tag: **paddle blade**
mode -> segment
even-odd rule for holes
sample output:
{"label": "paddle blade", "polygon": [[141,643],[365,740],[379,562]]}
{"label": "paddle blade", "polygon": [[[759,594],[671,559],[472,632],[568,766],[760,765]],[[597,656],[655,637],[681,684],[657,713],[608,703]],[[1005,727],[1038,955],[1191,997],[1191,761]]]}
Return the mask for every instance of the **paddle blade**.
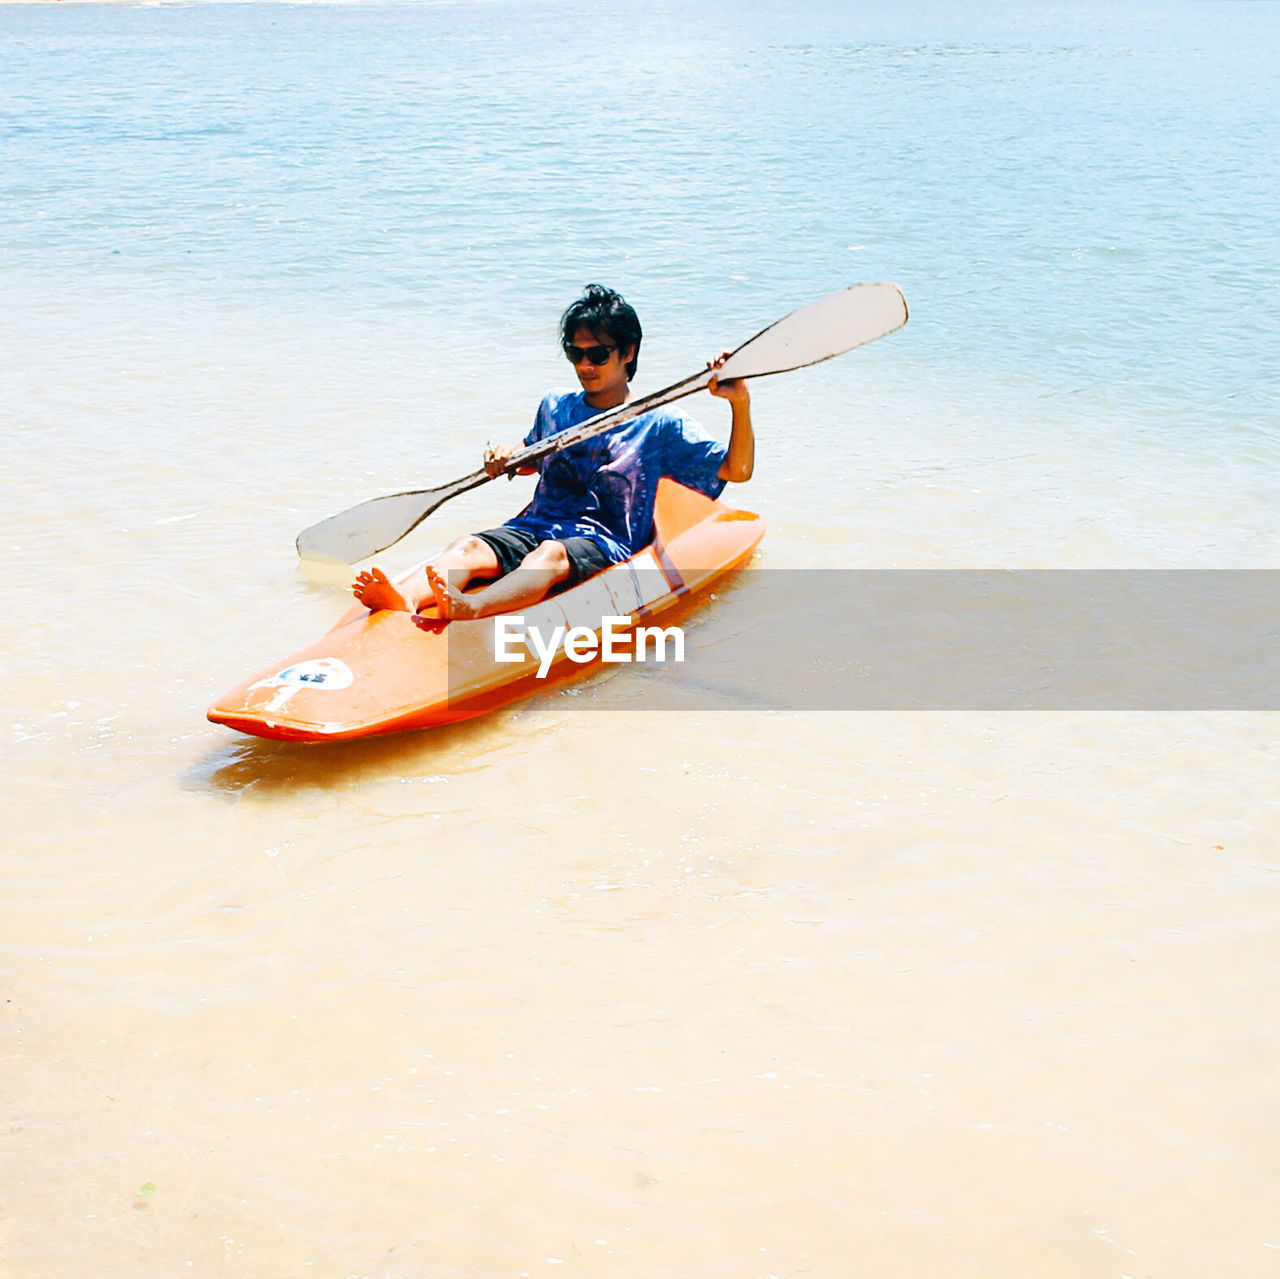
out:
{"label": "paddle blade", "polygon": [[792,370],[825,360],[895,331],[906,323],[908,315],[905,299],[897,286],[889,283],[862,283],[839,290],[789,314],[740,346],[717,372],[722,380],[760,376]]}
{"label": "paddle blade", "polygon": [[303,530],[296,539],[297,553],[303,559],[353,564],[384,549],[404,537],[444,501],[458,491],[456,485],[448,485],[438,489],[406,492],[373,498],[319,522]]}

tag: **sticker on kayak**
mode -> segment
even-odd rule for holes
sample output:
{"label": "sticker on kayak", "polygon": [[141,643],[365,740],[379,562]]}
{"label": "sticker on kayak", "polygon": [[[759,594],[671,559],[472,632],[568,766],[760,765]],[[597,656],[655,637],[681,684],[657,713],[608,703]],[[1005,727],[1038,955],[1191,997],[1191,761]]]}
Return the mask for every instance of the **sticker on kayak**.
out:
{"label": "sticker on kayak", "polygon": [[354,681],[354,674],[345,663],[335,658],[320,658],[298,663],[252,685],[251,690],[261,688],[278,688],[279,692],[264,709],[270,711],[281,710],[295,694],[304,689],[334,691],[349,687]]}

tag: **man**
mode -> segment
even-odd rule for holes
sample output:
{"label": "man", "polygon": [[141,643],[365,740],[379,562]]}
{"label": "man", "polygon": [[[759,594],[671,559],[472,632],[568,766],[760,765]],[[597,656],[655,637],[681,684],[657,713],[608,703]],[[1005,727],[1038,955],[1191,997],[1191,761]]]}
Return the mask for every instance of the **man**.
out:
{"label": "man", "polygon": [[[635,554],[652,539],[654,501],[658,480],[666,476],[714,498],[728,481],[746,482],[754,469],[754,438],[749,393],[742,379],[720,383],[714,376],[708,390],[731,403],[732,417],[729,445],[718,444],[692,419],[667,407],[648,413],[542,459],[540,479],[529,507],[501,527],[459,538],[401,584],[395,584],[377,567],[359,573],[352,590],[365,607],[417,611],[433,601],[440,617],[466,619],[519,610]],[[551,392],[543,399],[525,445],[542,440],[628,402],[643,333],[636,312],[615,291],[593,284],[561,316],[560,339],[582,389],[577,392]],[[492,475],[499,475],[516,449],[504,446],[486,450],[484,467]],[[490,582],[482,590],[465,593],[474,580]]]}

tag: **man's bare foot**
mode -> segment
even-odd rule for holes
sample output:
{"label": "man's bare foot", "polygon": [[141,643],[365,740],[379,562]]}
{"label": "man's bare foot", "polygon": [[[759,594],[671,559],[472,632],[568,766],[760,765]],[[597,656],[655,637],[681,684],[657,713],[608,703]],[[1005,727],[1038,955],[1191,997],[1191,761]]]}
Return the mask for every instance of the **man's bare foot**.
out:
{"label": "man's bare foot", "polygon": [[399,589],[395,586],[381,569],[376,567],[362,571],[351,586],[358,601],[371,610],[387,609],[414,612],[413,607]]}
{"label": "man's bare foot", "polygon": [[420,612],[413,615],[411,619],[413,624],[426,633],[435,634],[442,633],[447,626],[449,619],[437,616],[433,608],[430,613],[425,614]]}
{"label": "man's bare foot", "polygon": [[465,620],[475,618],[479,613],[469,597],[456,588],[450,585],[444,575],[431,565],[427,565],[426,573],[439,614],[442,618]]}

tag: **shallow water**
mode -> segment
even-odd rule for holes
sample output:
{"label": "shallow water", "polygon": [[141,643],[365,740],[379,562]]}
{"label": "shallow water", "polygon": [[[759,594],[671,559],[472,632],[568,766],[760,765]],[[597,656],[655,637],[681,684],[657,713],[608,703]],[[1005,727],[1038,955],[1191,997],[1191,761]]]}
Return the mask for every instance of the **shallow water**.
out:
{"label": "shallow water", "polygon": [[[757,478],[731,496],[771,521],[759,563],[770,568],[1276,568],[1278,471],[1275,167],[1277,10],[1262,5],[1002,6],[655,6],[618,23],[557,3],[0,7],[6,154],[0,174],[0,428],[5,444],[7,834],[0,857],[4,1070],[0,1269],[22,1278],[96,1275],[803,1275],[1270,1276],[1276,1262],[1276,722],[1270,713],[652,712],[641,672],[624,671],[449,731],[309,751],[236,737],[203,721],[213,695],[319,634],[344,607],[341,576],[297,566],[291,540],[301,526],[365,496],[466,474],[487,439],[518,439],[545,387],[565,383],[554,318],[588,278],[614,283],[636,302],[647,327],[639,390],[665,385],[794,307],[854,279],[897,279],[913,309],[903,332],[823,366],[756,384]],[[395,568],[522,501],[522,481],[459,498],[384,560]],[[691,632],[688,672],[731,669],[734,633],[764,624],[743,581]],[[705,398],[690,408],[717,430],[727,415]]]}

